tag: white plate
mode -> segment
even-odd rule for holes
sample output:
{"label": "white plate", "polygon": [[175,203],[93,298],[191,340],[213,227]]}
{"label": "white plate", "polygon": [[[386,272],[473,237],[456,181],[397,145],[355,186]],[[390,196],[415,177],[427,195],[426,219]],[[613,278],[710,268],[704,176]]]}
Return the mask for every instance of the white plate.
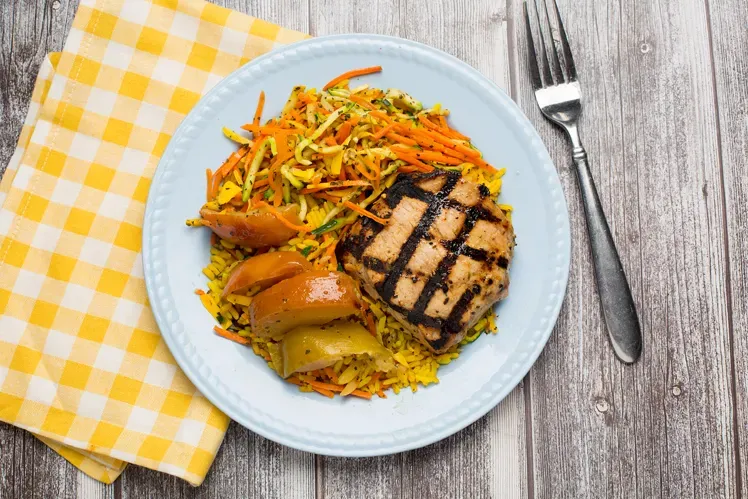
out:
{"label": "white plate", "polygon": [[[514,388],[531,367],[549,337],[561,305],[567,281],[570,258],[569,217],[557,173],[536,131],[510,98],[478,72],[461,61],[427,46],[396,38],[370,35],[344,35],[313,39],[279,49],[257,59],[228,76],[197,104],[176,132],[158,166],[149,195],[143,233],[143,260],[150,302],[161,332],[179,365],[201,392],[232,419],[265,437],[294,448],[327,455],[368,456],[392,453],[420,447],[449,436],[483,416]],[[408,92],[428,106],[439,102],[452,111],[449,122],[472,138],[491,164],[508,168],[500,201],[514,206],[513,220],[518,243],[511,269],[510,296],[497,306],[499,334],[484,336],[464,349],[459,359],[439,370],[440,383],[413,393],[404,389],[397,397],[389,391],[387,399],[328,398],[299,392],[296,387],[281,380],[249,349],[214,336],[212,319],[192,290],[206,287],[201,270],[209,260],[209,232],[185,227],[185,219],[195,217],[205,198],[205,168],[215,169],[236,147],[222,136],[221,126],[236,128],[250,120],[261,89],[267,94],[264,118],[278,114],[293,86],[300,84],[320,88],[330,79],[347,70],[381,64],[384,72],[356,80],[379,88],[395,87]]]}

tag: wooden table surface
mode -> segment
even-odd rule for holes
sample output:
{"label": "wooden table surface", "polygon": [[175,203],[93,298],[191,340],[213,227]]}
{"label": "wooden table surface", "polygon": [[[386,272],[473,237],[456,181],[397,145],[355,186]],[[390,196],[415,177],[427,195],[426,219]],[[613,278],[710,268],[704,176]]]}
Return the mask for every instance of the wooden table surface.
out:
{"label": "wooden table surface", "polygon": [[[572,268],[565,302],[551,340],[527,377],[497,408],[467,429],[439,443],[417,451],[371,459],[325,458],[279,446],[233,423],[210,473],[200,489],[163,474],[130,465],[116,483],[107,487],[88,478],[26,432],[0,424],[0,497],[118,497],[319,498],[564,497],[711,498],[748,496],[748,2],[744,0],[560,0],[585,96],[581,128],[598,188],[631,285],[643,328],[644,354],[638,364],[627,367],[616,360],[608,343],[595,287],[587,237],[569,146],[560,131],[543,119],[535,105],[527,74],[521,0],[222,0],[216,3],[313,35],[352,32],[374,32],[404,37],[432,45],[468,62],[508,91],[537,127],[558,168],[569,206],[573,241]],[[39,64],[46,53],[62,49],[78,0],[1,0],[0,5],[0,174],[5,167],[17,140]]]}

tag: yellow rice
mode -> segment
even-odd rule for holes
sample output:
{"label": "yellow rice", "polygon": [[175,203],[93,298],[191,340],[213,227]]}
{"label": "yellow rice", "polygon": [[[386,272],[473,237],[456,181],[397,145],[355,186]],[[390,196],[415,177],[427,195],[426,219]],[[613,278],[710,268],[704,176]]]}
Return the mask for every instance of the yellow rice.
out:
{"label": "yellow rice", "polygon": [[[371,377],[375,373],[374,362],[368,358],[346,358],[333,365],[334,379],[321,371],[311,374],[300,374],[291,378],[304,393],[314,391],[309,382],[314,381],[338,384],[355,384],[355,389],[371,394],[383,396],[385,391],[391,389],[397,394],[401,389],[408,388],[415,392],[420,387],[440,382],[437,373],[439,368],[458,358],[463,346],[474,341],[483,333],[496,333],[495,317],[492,310],[479,320],[462,342],[445,353],[437,354],[430,352],[393,317],[387,313],[385,305],[363,296],[374,316],[377,338],[392,353],[396,363],[395,369],[376,378]],[[207,289],[201,299],[205,307],[217,320],[222,328],[236,330],[238,334],[250,340],[250,346],[255,354],[264,358],[273,370],[267,345],[272,340],[256,336],[249,328],[248,310],[252,297],[259,289],[250,290],[246,295],[229,295],[226,299],[222,298],[222,291],[234,266],[252,253],[227,241],[218,239],[210,251],[210,262],[202,271],[208,278]],[[312,248],[306,257],[317,268],[337,269],[336,265],[325,260],[320,255],[327,247],[336,242],[336,238],[332,235],[321,243],[301,236],[290,240],[287,245],[280,247],[276,251],[302,251],[307,248]],[[494,198],[500,193],[503,169],[488,179],[486,172],[478,168],[470,168],[462,174],[471,180],[488,186]],[[332,207],[329,203],[321,204],[309,211],[308,217],[323,219]],[[510,213],[510,207],[502,205],[502,209]]]}
{"label": "yellow rice", "polygon": [[[354,222],[362,212],[349,210],[352,198],[363,210],[386,188],[392,185],[400,168],[407,163],[398,155],[384,154],[381,173],[377,162],[376,173],[381,179],[376,181],[372,194],[367,196],[362,187],[338,190],[336,205],[325,197],[301,189],[316,177],[312,185],[324,185],[321,179],[338,179],[342,152],[315,155],[321,157],[314,159],[304,145],[333,123],[337,118],[317,117],[310,103],[297,119],[308,122],[306,126],[285,116],[287,123],[301,130],[297,138],[289,137],[299,153],[275,173],[281,180],[273,186],[282,187],[283,205],[294,204],[300,207],[299,214],[302,223],[308,228],[319,229],[332,223],[332,228],[315,236],[314,231],[301,233],[286,244],[269,251],[296,251],[307,257],[315,269],[340,270],[333,251],[346,226]],[[328,368],[292,376],[289,380],[305,392],[317,391],[331,397],[335,391],[341,395],[370,396],[376,394],[384,398],[386,390],[398,391],[407,387],[415,392],[420,387],[439,382],[438,369],[457,358],[463,346],[475,340],[483,333],[497,333],[493,311],[487,312],[468,333],[463,341],[445,353],[434,354],[403,328],[397,320],[386,312],[386,306],[363,296],[366,304],[373,315],[373,327],[377,338],[393,355],[394,367],[387,372],[377,372],[374,360],[364,356],[342,359]],[[249,347],[273,368],[268,344],[273,340],[259,337],[250,330],[248,310],[258,289],[252,289],[247,294],[222,296],[222,292],[231,272],[237,264],[255,253],[215,237],[210,252],[210,263],[202,270],[207,279],[207,289],[196,291],[205,308],[214,316],[223,329],[232,331],[249,340]],[[360,95],[365,101],[376,102],[380,112],[393,116],[384,106],[391,106],[381,90],[362,87],[350,90],[345,80],[322,96],[313,89],[304,93],[304,87],[295,87],[286,106],[294,107],[303,94],[314,96],[314,105],[320,104],[332,116],[343,111],[360,114],[362,119],[349,134],[345,143],[365,144],[358,151],[371,162],[377,154],[382,154],[382,136],[375,141],[370,114],[340,106],[341,95]],[[264,139],[251,169],[248,158],[224,178],[215,198],[210,196],[204,207],[217,211],[232,205],[234,197],[241,193],[242,203],[248,203],[252,182],[265,182],[264,200],[277,201],[282,192],[270,189],[270,156],[264,160],[264,154],[274,155],[272,148],[279,144],[273,139]],[[504,170],[492,172],[468,162],[456,166],[432,165],[436,167],[460,172],[466,179],[485,185],[493,197],[497,197],[501,189]],[[230,130],[223,128],[227,137],[248,149],[252,141]],[[419,112],[442,119],[449,114],[438,105]],[[200,218],[186,221],[189,226],[204,226]],[[401,124],[411,122],[398,111],[396,121]],[[321,143],[314,145],[316,150],[331,149]],[[499,205],[507,214],[511,214],[511,206]],[[335,385],[331,392],[319,384]],[[296,168],[306,164],[312,165],[312,169]],[[273,140],[270,152],[266,148],[269,140]],[[277,119],[270,122],[274,126],[280,126]],[[472,149],[468,138],[464,145]],[[240,169],[247,173],[244,181]],[[353,196],[367,197],[362,201]]]}

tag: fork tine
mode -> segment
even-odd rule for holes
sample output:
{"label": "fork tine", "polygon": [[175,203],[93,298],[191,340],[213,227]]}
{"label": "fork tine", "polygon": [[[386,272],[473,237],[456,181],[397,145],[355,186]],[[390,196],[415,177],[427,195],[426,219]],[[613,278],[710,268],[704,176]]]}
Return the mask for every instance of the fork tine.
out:
{"label": "fork tine", "polygon": [[564,83],[564,75],[561,68],[557,46],[553,38],[553,30],[549,15],[548,9],[547,0],[541,0],[543,4],[546,22],[549,30],[551,53],[552,71],[556,84]]}
{"label": "fork tine", "polygon": [[537,5],[537,0],[535,0],[535,12],[539,35],[540,39],[539,44],[540,44],[541,58],[542,71],[544,79],[549,85],[553,85],[554,83],[550,70],[550,64],[547,55],[545,44],[545,38],[539,16]]}
{"label": "fork tine", "polygon": [[534,46],[530,21],[526,2],[523,2],[524,14],[527,34],[526,35],[528,47],[528,52],[531,80],[533,86],[535,90],[539,89],[543,87],[543,83],[539,72],[537,56]]}
{"label": "fork tine", "polygon": [[562,21],[558,5],[556,0],[553,0],[555,9],[556,16],[558,23],[564,57],[566,71],[570,81],[577,81],[577,75],[575,66],[567,35],[564,27]]}

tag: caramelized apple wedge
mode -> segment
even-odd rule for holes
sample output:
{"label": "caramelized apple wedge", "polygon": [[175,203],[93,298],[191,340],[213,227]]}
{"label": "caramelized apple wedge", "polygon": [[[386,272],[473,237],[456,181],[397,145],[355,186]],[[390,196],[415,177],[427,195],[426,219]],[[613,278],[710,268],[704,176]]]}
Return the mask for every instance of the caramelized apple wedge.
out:
{"label": "caramelized apple wedge", "polygon": [[359,312],[359,295],[354,281],[344,273],[323,270],[305,272],[284,280],[254,296],[249,308],[250,324],[252,331],[259,336],[279,339],[288,331],[296,327],[306,325],[321,325],[336,319],[347,317]]}
{"label": "caramelized apple wedge", "polygon": [[378,370],[389,371],[394,365],[391,353],[361,325],[354,322],[339,320],[325,325],[317,326],[300,326],[289,331],[280,343],[269,343],[268,347],[274,369],[285,379],[295,373],[303,373],[330,366],[339,360],[349,356],[368,355],[375,363]]}
{"label": "caramelized apple wedge", "polygon": [[305,271],[312,271],[312,264],[296,251],[276,251],[278,252],[267,253],[251,257],[243,261],[233,269],[223,290],[224,297],[231,293],[239,294],[257,286],[262,290]]}
{"label": "caramelized apple wedge", "polygon": [[[220,212],[206,208],[201,209],[200,214],[206,225],[220,238],[241,246],[249,248],[262,248],[270,246],[282,246],[298,233],[284,224],[274,215],[268,211],[263,206],[246,212]],[[293,225],[299,225],[303,222],[298,218],[298,205],[288,205],[277,209],[286,221]]]}

